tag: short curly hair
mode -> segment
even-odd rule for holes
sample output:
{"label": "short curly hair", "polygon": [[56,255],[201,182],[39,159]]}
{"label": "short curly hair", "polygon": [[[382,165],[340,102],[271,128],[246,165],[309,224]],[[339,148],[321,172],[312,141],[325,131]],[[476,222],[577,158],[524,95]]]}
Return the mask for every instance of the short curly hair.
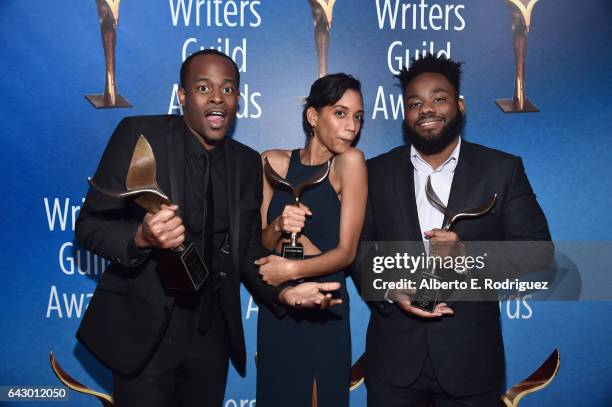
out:
{"label": "short curly hair", "polygon": [[458,97],[460,94],[460,88],[461,68],[462,62],[455,62],[444,55],[436,56],[432,54],[428,54],[425,56],[418,59],[413,58],[410,67],[403,67],[399,74],[394,76],[399,79],[403,92],[410,82],[417,76],[424,73],[438,73],[443,75],[455,88]]}

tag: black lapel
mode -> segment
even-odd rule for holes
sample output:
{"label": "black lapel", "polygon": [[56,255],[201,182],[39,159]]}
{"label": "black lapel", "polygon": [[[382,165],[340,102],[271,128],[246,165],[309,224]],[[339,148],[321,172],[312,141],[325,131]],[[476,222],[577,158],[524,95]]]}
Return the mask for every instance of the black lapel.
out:
{"label": "black lapel", "polygon": [[238,207],[238,203],[240,199],[240,161],[237,156],[237,153],[234,149],[234,145],[231,139],[227,139],[225,153],[227,178],[227,185],[229,217],[229,234],[232,260],[235,270],[239,270],[239,264],[240,211]]}
{"label": "black lapel", "polygon": [[171,201],[179,206],[178,212],[179,216],[183,216],[182,211],[184,203],[184,167],[185,155],[184,138],[185,126],[182,117],[180,117],[170,125],[170,130],[166,135],[167,147],[167,151],[169,162],[169,170],[171,190]]}
{"label": "black lapel", "polygon": [[475,172],[476,167],[473,162],[472,145],[464,140],[462,140],[460,150],[458,162],[453,179],[447,207],[452,214],[463,211],[469,210],[474,208],[468,207],[471,204],[470,197],[474,190],[478,176]]}
{"label": "black lapel", "polygon": [[394,187],[395,191],[391,193],[392,201],[394,201],[403,217],[403,222],[390,226],[404,229],[398,232],[400,236],[406,236],[406,240],[413,241],[422,241],[419,222],[414,189],[414,170],[410,156],[410,145],[406,148],[402,150],[395,168],[389,170],[395,172],[395,183]]}

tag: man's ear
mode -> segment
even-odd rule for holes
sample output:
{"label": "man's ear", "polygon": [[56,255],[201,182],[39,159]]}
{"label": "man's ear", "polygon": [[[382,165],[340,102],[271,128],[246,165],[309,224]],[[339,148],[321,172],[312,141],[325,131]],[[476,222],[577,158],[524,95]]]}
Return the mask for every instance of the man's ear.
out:
{"label": "man's ear", "polygon": [[179,103],[182,105],[180,106],[184,105],[185,96],[185,90],[181,87],[179,87],[177,93],[179,99]]}
{"label": "man's ear", "polygon": [[457,104],[458,105],[458,109],[463,115],[465,112],[465,105],[464,98],[461,96],[459,96]]}

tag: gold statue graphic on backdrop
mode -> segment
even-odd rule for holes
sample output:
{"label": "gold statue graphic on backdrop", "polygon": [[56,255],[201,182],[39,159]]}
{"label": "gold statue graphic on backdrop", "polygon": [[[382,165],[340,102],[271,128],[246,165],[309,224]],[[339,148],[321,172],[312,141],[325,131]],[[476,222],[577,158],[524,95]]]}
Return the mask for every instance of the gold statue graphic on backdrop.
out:
{"label": "gold statue graphic on backdrop", "polygon": [[537,112],[540,110],[528,100],[525,93],[525,62],[527,46],[527,37],[530,30],[532,9],[538,0],[506,0],[512,9],[513,42],[514,48],[516,71],[515,77],[514,94],[512,99],[500,99],[496,100],[496,104],[506,113]]}
{"label": "gold statue graphic on backdrop", "polygon": [[117,31],[119,16],[119,10],[120,0],[96,0],[97,10],[99,18],[105,63],[105,85],[104,94],[88,95],[84,96],[97,108],[131,107],[131,104],[121,95],[117,92],[117,88],[115,72],[115,51]]}
{"label": "gold statue graphic on backdrop", "polygon": [[112,395],[107,394],[93,390],[72,377],[60,366],[56,359],[53,350],[49,354],[51,367],[53,371],[62,383],[71,389],[77,392],[93,396],[101,402],[103,407],[113,407],[114,404]]}
{"label": "gold statue graphic on backdrop", "polygon": [[314,29],[314,33],[316,50],[318,63],[318,77],[320,78],[328,74],[328,62],[329,34],[332,25],[333,9],[336,0],[308,0],[312,10],[312,17]]}

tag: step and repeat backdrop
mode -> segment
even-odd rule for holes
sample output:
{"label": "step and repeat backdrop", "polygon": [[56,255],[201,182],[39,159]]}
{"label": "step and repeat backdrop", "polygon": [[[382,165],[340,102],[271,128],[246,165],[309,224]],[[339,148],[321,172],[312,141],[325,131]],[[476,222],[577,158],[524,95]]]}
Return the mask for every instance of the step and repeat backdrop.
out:
{"label": "step and repeat backdrop", "polygon": [[[177,93],[181,61],[199,49],[214,48],[229,54],[239,66],[242,76],[239,119],[232,137],[258,150],[302,147],[306,138],[301,129],[301,100],[319,74],[349,72],[362,81],[366,118],[358,146],[369,159],[402,143],[403,102],[395,74],[411,60],[431,51],[465,62],[462,91],[467,109],[466,139],[522,156],[529,178],[548,219],[555,241],[610,241],[612,180],[610,166],[612,101],[612,3],[607,0],[191,0],[146,0],[33,1],[3,0],[0,5],[2,124],[1,172],[3,197],[0,201],[3,267],[0,276],[0,386],[59,386],[49,365],[49,351],[54,351],[63,368],[75,378],[97,390],[110,393],[110,374],[77,343],[74,335],[96,285],[107,265],[105,260],[79,247],[74,240],[74,225],[87,190],[87,176],[92,175],[112,130],[125,115],[180,113]],[[561,368],[549,387],[525,397],[520,406],[612,406],[611,376],[612,304],[604,301],[538,302],[528,297],[501,302],[509,387],[531,374],[556,347],[560,350]],[[257,305],[243,288],[242,305],[249,359],[246,378],[230,371],[224,407],[255,407],[255,364]],[[362,354],[369,312],[350,282],[353,361]],[[522,107],[500,101],[513,98],[517,67],[524,87]],[[72,392],[66,406],[93,406],[99,403],[92,397]],[[366,406],[364,385],[351,392],[351,406]],[[577,268],[570,258],[563,267]]]}

